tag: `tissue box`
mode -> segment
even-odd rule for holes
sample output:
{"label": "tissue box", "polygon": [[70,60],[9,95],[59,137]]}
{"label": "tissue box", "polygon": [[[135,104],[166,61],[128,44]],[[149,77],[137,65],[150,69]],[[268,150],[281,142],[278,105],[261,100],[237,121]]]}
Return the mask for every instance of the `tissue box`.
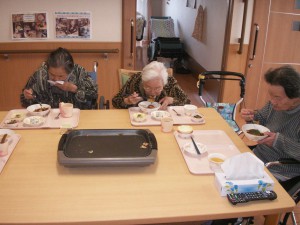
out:
{"label": "tissue box", "polygon": [[273,190],[274,186],[274,183],[270,176],[264,170],[264,174],[263,178],[259,179],[243,180],[227,180],[224,173],[215,173],[215,183],[217,188],[220,193],[221,196],[226,196],[227,194],[234,193],[238,193],[253,192],[260,191]]}

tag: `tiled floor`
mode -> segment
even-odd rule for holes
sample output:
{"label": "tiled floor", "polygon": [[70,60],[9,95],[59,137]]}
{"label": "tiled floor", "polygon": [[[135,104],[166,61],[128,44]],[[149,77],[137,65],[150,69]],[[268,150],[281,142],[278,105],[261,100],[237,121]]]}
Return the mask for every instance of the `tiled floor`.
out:
{"label": "tiled floor", "polygon": [[[178,82],[181,87],[189,97],[189,100],[190,98],[192,104],[196,105],[199,107],[203,107],[203,105],[200,99],[198,94],[197,81],[197,76],[190,74],[178,74],[174,73],[174,77],[176,78]],[[136,64],[136,68],[137,70],[141,70],[147,63],[146,46],[143,47],[139,46],[137,56]],[[300,224],[300,202],[295,208],[294,213],[295,211],[297,221],[298,223],[296,224]],[[260,216],[262,217],[255,217],[254,220],[254,224],[261,225],[264,221],[264,217]],[[250,145],[254,143],[249,142],[243,135],[239,135],[247,145]],[[238,115],[236,119],[237,123],[241,126],[243,123],[243,121]],[[290,219],[287,224],[288,225],[293,225],[292,221]],[[192,223],[186,223],[192,225],[197,224],[201,224],[195,222]],[[179,223],[180,225],[183,223]]]}

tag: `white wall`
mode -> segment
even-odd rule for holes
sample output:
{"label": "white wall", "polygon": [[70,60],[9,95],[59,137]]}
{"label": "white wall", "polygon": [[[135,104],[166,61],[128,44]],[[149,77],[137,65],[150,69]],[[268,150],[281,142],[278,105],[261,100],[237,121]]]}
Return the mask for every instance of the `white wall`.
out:
{"label": "white wall", "polygon": [[[43,12],[48,12],[48,39],[45,41],[62,41],[62,39],[55,39],[55,33],[54,12],[60,11],[61,12],[67,11],[72,12],[80,12],[87,11],[91,12],[92,18],[92,38],[84,41],[111,42],[121,42],[122,38],[122,0],[50,0],[0,0],[0,25],[1,29],[0,42],[14,42],[17,40],[12,40],[11,21],[11,14],[14,13]],[[77,39],[63,39],[63,41],[81,41]],[[23,41],[35,41],[33,39]],[[40,42],[46,40],[35,40]]]}
{"label": "white wall", "polygon": [[[203,67],[207,70],[217,70],[221,69],[223,47],[227,13],[228,9],[228,0],[197,0],[197,9],[186,7],[186,1],[180,0],[172,0],[167,4],[163,4],[165,14],[163,15],[170,16],[174,19],[176,35],[179,35],[185,46],[185,51]],[[192,37],[196,15],[197,17],[198,8],[201,3],[206,13],[206,39],[202,42],[198,41]]]}

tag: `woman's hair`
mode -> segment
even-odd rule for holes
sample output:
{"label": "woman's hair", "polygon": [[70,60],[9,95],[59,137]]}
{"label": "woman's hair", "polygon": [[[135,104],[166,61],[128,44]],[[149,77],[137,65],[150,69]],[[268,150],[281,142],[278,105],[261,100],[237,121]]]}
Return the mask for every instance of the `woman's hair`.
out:
{"label": "woman's hair", "polygon": [[275,69],[271,69],[266,72],[265,77],[266,82],[270,84],[271,85],[279,85],[283,87],[287,96],[287,97],[291,99],[300,97],[300,75],[293,67],[289,66],[283,66]]}
{"label": "woman's hair", "polygon": [[73,58],[69,52],[69,51],[63,48],[60,47],[54,51],[50,53],[46,62],[47,67],[59,68],[61,67],[65,69],[65,70],[68,74],[72,71],[74,67],[74,63]]}
{"label": "woman's hair", "polygon": [[144,67],[142,73],[142,81],[145,82],[158,78],[160,78],[163,80],[163,84],[166,85],[168,81],[168,75],[167,70],[163,63],[155,61],[153,61]]}

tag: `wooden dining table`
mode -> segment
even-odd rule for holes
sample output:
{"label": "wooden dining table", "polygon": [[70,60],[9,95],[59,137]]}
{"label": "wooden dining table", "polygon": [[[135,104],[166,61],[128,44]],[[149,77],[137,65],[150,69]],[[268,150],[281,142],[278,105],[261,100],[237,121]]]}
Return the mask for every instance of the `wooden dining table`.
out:
{"label": "wooden dining table", "polygon": [[[214,183],[214,174],[196,175],[190,173],[174,136],[173,132],[167,133],[162,132],[160,126],[152,126],[136,127],[131,125],[128,110],[109,109],[111,110],[81,110],[79,124],[75,129],[148,129],[153,132],[157,140],[158,150],[155,163],[144,167],[135,166],[109,167],[102,166],[94,167],[77,167],[71,168],[60,165],[57,160],[58,143],[61,137],[60,129],[25,129],[15,130],[21,137],[0,175],[0,224],[126,224],[154,224],[199,221],[265,215],[265,224],[276,224],[281,213],[291,211],[296,204],[268,171],[275,183],[274,190],[278,196],[276,200],[270,201],[266,200],[234,205],[230,204],[226,197],[221,197]],[[204,115],[205,124],[197,125],[192,125],[194,130],[222,130],[228,135],[240,152],[248,152],[248,148],[241,139],[228,125],[214,109],[204,108],[198,108],[199,112]],[[8,111],[1,111],[0,119],[5,117]],[[174,125],[175,132],[178,125]]]}

